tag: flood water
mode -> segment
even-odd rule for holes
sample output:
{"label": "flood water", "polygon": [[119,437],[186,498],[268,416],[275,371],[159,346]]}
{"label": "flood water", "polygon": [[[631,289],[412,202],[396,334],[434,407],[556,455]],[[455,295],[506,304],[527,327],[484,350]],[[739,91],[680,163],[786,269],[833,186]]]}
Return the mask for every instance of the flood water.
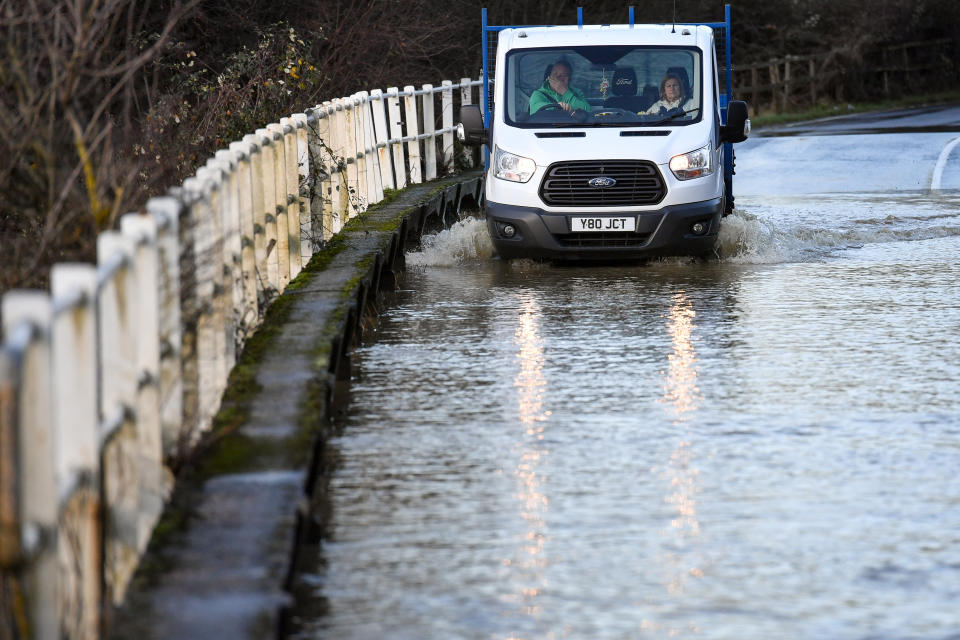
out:
{"label": "flood water", "polygon": [[[470,219],[431,239],[423,252],[408,255],[408,273],[372,339],[356,351],[350,409],[332,442],[340,463],[331,480],[332,517],[315,590],[326,614],[304,622],[303,638],[407,639],[672,638],[960,639],[960,190],[959,162],[941,167],[939,190],[929,188],[934,164],[951,135],[929,133],[930,144],[905,159],[903,134],[844,136],[841,150],[817,151],[807,138],[758,139],[738,153],[738,210],[724,221],[719,259],[597,267],[561,266],[492,258],[482,222]],[[862,165],[857,155],[868,137],[873,149],[887,144],[900,166]],[[822,153],[822,165],[784,176],[775,170],[801,146],[809,163]]]}

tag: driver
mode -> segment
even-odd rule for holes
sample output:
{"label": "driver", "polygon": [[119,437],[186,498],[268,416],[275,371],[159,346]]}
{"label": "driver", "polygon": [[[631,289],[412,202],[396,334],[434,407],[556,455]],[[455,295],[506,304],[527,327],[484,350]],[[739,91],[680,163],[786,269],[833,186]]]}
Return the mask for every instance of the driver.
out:
{"label": "driver", "polygon": [[674,109],[680,108],[684,111],[688,111],[693,108],[694,104],[692,99],[687,100],[684,91],[683,84],[678,76],[672,73],[665,75],[660,85],[660,99],[652,104],[648,110],[643,113],[650,115],[661,115]]}
{"label": "driver", "polygon": [[566,61],[562,59],[553,64],[547,77],[541,87],[534,91],[530,99],[530,111],[531,115],[545,108],[559,108],[573,116],[578,111],[590,111],[591,106],[581,91],[569,86],[572,73],[571,65]]}

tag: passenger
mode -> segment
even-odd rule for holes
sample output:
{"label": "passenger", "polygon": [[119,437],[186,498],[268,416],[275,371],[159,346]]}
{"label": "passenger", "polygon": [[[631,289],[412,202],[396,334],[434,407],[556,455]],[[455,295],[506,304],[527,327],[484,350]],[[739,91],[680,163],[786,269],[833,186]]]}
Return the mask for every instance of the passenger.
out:
{"label": "passenger", "polygon": [[674,109],[682,108],[683,111],[689,111],[695,106],[692,99],[687,100],[685,94],[683,84],[677,75],[671,73],[664,76],[660,86],[660,99],[652,104],[651,106],[645,113],[649,115],[661,115]]}
{"label": "passenger", "polygon": [[570,86],[572,71],[570,64],[564,60],[560,60],[553,64],[548,75],[540,88],[536,89],[530,97],[530,111],[531,115],[545,109],[560,109],[573,115],[579,111],[590,111],[591,106],[581,91]]}

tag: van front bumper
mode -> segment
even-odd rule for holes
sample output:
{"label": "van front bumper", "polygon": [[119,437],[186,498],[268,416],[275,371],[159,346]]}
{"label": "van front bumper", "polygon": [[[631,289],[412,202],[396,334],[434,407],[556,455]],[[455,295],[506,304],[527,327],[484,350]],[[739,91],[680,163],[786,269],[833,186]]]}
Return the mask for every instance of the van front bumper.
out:
{"label": "van front bumper", "polygon": [[[608,211],[600,212],[572,212],[556,213],[533,207],[522,207],[487,201],[484,208],[489,232],[495,248],[502,258],[531,258],[573,260],[606,260],[639,259],[661,256],[691,255],[698,256],[711,253],[715,244],[723,211],[722,197],[705,201],[664,207],[658,210],[637,212]],[[609,217],[636,217],[636,232],[572,232],[570,219],[576,216]],[[700,235],[693,233],[693,225],[699,222],[705,226],[704,230]],[[514,228],[513,237],[503,231],[508,224]]]}

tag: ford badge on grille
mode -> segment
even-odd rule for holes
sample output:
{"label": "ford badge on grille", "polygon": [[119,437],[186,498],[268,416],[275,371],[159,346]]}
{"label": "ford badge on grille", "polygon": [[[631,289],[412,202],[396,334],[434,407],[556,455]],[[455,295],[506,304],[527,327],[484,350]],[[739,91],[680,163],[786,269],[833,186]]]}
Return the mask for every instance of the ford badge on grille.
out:
{"label": "ford badge on grille", "polygon": [[605,188],[610,187],[616,184],[616,180],[613,178],[605,176],[599,176],[592,179],[588,181],[588,184],[593,187],[600,188]]}

